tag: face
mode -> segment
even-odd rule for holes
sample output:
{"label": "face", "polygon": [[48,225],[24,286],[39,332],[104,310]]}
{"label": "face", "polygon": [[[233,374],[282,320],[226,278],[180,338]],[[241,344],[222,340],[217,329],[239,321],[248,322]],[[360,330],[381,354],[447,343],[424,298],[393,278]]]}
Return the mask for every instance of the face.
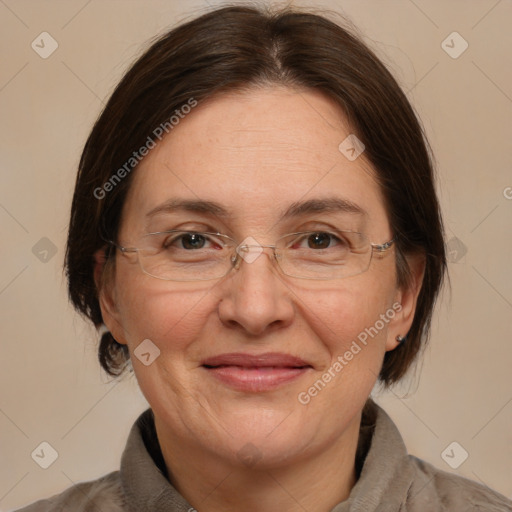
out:
{"label": "face", "polygon": [[[271,258],[272,253],[268,248],[252,262],[244,261],[224,277],[210,281],[182,282],[160,280],[141,272],[136,255],[117,252],[114,275],[100,296],[104,320],[118,342],[128,344],[137,380],[155,415],[158,433],[169,443],[238,464],[247,456],[255,463],[272,467],[330,449],[358,425],[362,408],[378,376],[385,352],[396,348],[396,336],[408,332],[415,300],[396,286],[395,249],[373,257],[368,271],[355,276],[330,280],[306,280],[282,275]],[[136,247],[144,233],[177,229],[225,233],[240,242],[249,236],[267,246],[286,234],[301,231],[330,231],[334,228],[364,232],[372,243],[381,244],[393,238],[381,193],[364,153],[352,162],[337,148],[351,132],[339,107],[317,92],[270,88],[220,96],[196,107],[138,166],[124,207],[119,242],[126,247]],[[319,208],[283,217],[290,205],[313,200],[337,199],[357,205],[361,212]],[[170,200],[208,201],[221,207],[216,212],[179,208],[147,214]],[[142,363],[133,353],[145,339],[161,352],[149,366]]]}

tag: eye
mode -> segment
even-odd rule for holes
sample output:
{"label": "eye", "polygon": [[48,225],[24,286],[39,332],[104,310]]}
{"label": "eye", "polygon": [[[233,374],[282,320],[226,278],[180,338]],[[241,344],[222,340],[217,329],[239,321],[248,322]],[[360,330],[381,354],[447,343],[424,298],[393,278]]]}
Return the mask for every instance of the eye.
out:
{"label": "eye", "polygon": [[332,236],[327,233],[315,233],[308,236],[307,240],[309,248],[316,249],[324,249],[329,247],[332,241]]}
{"label": "eye", "polygon": [[213,241],[205,234],[197,232],[184,232],[180,234],[167,237],[163,242],[163,248],[166,249],[173,248],[178,249],[193,250],[209,248],[207,244]]}
{"label": "eye", "polygon": [[[347,242],[332,234],[327,232],[311,232],[313,233],[308,233],[300,239],[295,242],[292,247],[294,249],[303,249],[305,248],[319,250],[323,249],[327,249],[336,245],[347,245]],[[304,246],[304,242],[306,242],[308,246]]]}
{"label": "eye", "polygon": [[206,237],[198,233],[189,233],[181,236],[181,244],[184,249],[200,249],[204,247],[207,241]]}

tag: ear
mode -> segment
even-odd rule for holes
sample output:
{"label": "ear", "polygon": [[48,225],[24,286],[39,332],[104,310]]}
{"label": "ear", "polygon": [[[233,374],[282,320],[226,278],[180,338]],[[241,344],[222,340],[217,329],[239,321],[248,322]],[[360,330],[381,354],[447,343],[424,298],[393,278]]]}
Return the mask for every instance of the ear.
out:
{"label": "ear", "polygon": [[393,306],[396,314],[392,322],[390,322],[386,344],[386,352],[395,349],[400,343],[396,340],[397,336],[405,337],[411,328],[414,319],[418,297],[422,286],[425,270],[426,260],[423,254],[411,255],[406,257],[410,272],[408,283],[397,289]]}
{"label": "ear", "polygon": [[116,302],[115,279],[113,273],[113,269],[108,267],[106,256],[106,248],[104,247],[94,253],[94,279],[98,295],[98,299],[104,323],[116,341],[121,344],[126,344],[126,342],[120,320],[120,317]]}

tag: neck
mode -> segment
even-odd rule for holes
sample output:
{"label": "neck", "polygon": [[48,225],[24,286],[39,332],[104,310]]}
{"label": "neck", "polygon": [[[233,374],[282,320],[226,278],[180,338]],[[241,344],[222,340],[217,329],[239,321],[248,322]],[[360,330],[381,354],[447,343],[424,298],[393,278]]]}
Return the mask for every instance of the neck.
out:
{"label": "neck", "polygon": [[260,512],[277,509],[281,512],[295,512],[299,510],[315,510],[315,512],[328,512],[339,503],[347,499],[356,481],[355,460],[361,418],[359,414],[347,427],[340,437],[306,458],[299,455],[290,460],[284,465],[262,468],[261,464],[249,467],[229,461],[221,460],[210,452],[205,452],[204,447],[187,445],[186,440],[169,437],[155,418],[155,425],[170,480],[179,493],[192,505],[202,512],[232,512],[242,510],[249,512]]}

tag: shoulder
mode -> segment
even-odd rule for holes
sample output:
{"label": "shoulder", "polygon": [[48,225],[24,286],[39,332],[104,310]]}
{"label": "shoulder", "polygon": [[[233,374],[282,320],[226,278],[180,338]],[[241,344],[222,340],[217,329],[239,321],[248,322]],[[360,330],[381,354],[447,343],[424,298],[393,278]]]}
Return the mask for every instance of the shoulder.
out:
{"label": "shoulder", "polygon": [[123,503],[123,496],[119,474],[119,471],[115,471],[104,476],[96,480],[78,483],[69,488],[62,493],[54,496],[47,499],[38,501],[15,512],[62,512],[72,510],[75,512],[87,512],[95,510],[100,510],[103,512],[122,512],[126,510]]}
{"label": "shoulder", "polygon": [[396,426],[383,409],[373,402],[369,402],[364,410],[360,433],[362,452],[366,452],[360,478],[351,494],[352,502],[364,505],[360,510],[388,512],[512,512],[512,501],[493,490],[479,483],[442,470],[414,456],[410,455]]}
{"label": "shoulder", "polygon": [[[512,502],[504,496],[489,488],[479,483],[460,476],[437,469],[432,465],[416,457],[409,455],[409,461],[414,471],[413,483],[409,491],[409,498],[407,502],[413,506],[406,510],[416,511],[439,510],[473,512],[512,512]],[[436,503],[436,508],[432,508],[433,503]]]}

